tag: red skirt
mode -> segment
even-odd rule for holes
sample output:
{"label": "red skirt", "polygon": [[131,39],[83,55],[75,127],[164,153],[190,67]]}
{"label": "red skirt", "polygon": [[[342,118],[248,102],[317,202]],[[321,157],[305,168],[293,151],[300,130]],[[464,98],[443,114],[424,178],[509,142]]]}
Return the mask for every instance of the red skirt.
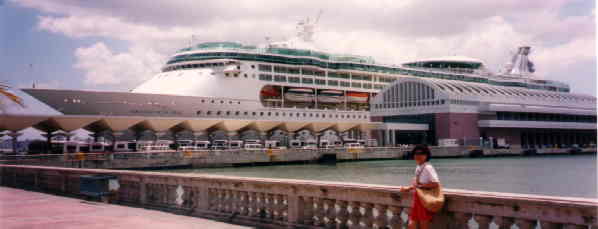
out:
{"label": "red skirt", "polygon": [[414,191],[413,202],[411,211],[410,216],[410,220],[415,221],[429,221],[432,219],[433,213],[427,210],[423,205],[417,194],[418,193]]}

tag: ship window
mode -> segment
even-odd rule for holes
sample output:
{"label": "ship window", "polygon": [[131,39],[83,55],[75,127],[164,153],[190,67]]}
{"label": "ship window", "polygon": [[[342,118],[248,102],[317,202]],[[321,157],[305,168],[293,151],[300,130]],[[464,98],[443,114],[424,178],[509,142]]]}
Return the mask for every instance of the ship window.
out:
{"label": "ship window", "polygon": [[244,74],[244,77],[247,78],[249,76],[246,74]]}
{"label": "ship window", "polygon": [[211,103],[215,103],[215,101],[213,100],[211,100]]}
{"label": "ship window", "polygon": [[226,115],[230,115],[230,111],[228,111],[227,110]]}
{"label": "ship window", "polygon": [[245,110],[244,115],[248,115],[248,112],[246,111]]}
{"label": "ship window", "polygon": [[216,115],[221,115],[221,111],[217,111]]}
{"label": "ship window", "polygon": [[267,115],[270,116],[271,116],[271,112],[268,112]]}
{"label": "ship window", "polygon": [[206,101],[202,99],[201,102],[202,103],[204,103]]}
{"label": "ship window", "polygon": [[336,80],[328,80],[328,85],[331,86],[338,86],[338,81]]}
{"label": "ship window", "polygon": [[225,102],[222,100],[219,102],[222,104]]}
{"label": "ship window", "polygon": [[252,115],[255,116],[256,116],[256,112],[252,112]]}
{"label": "ship window", "polygon": [[256,67],[253,65],[251,65],[251,68],[254,69]]}
{"label": "ship window", "polygon": [[309,117],[313,117],[313,113],[312,115],[310,112]]}
{"label": "ship window", "polygon": [[275,112],[275,116],[279,116],[279,113],[277,112]]}
{"label": "ship window", "polygon": [[233,102],[234,101],[229,101],[229,104],[232,104]]}
{"label": "ship window", "polygon": [[207,115],[211,115],[212,112],[211,111],[207,111]]}
{"label": "ship window", "polygon": [[293,117],[293,113],[289,113],[289,117]]}
{"label": "ship window", "polygon": [[313,79],[311,78],[302,78],[302,83],[305,84],[313,84]]}
{"label": "ship window", "polygon": [[226,75],[228,78],[229,74],[230,73],[225,73],[225,77]]}
{"label": "ship window", "polygon": [[197,111],[196,114],[197,115],[201,115],[202,112],[201,111]]}
{"label": "ship window", "polygon": [[235,72],[234,77],[238,77],[238,74],[236,73]]}
{"label": "ship window", "polygon": [[306,117],[308,115],[305,113],[303,113],[303,117]]}
{"label": "ship window", "polygon": [[240,113],[240,111],[236,111],[235,114],[236,115],[238,116]]}
{"label": "ship window", "polygon": [[237,104],[241,104],[240,101],[237,101]]}
{"label": "ship window", "polygon": [[264,114],[264,112],[260,112],[260,116],[263,116]]}

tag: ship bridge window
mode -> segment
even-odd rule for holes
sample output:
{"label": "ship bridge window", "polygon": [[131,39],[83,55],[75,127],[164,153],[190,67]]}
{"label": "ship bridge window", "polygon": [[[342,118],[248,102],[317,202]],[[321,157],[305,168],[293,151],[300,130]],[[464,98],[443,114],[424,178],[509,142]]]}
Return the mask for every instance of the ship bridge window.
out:
{"label": "ship bridge window", "polygon": [[264,71],[271,72],[272,70],[272,66],[270,65],[264,65],[260,64],[259,66],[258,64],[258,68],[260,71]]}
{"label": "ship bridge window", "polygon": [[341,87],[350,87],[350,83],[349,82],[341,81],[340,84]]}
{"label": "ship bridge window", "polygon": [[288,82],[291,83],[300,83],[300,80],[302,80],[298,77],[288,77]]}
{"label": "ship bridge window", "polygon": [[274,81],[277,82],[287,82],[287,77],[283,75],[275,75],[274,77]]}
{"label": "ship bridge window", "polygon": [[311,78],[302,78],[302,83],[305,84],[313,84],[313,79]]}
{"label": "ship bridge window", "polygon": [[259,79],[265,81],[272,81],[272,75],[266,74],[259,74]]}
{"label": "ship bridge window", "polygon": [[336,80],[328,80],[328,85],[331,86],[338,86],[338,81]]}
{"label": "ship bridge window", "polygon": [[326,80],[320,79],[315,79],[315,84],[322,85],[326,85]]}

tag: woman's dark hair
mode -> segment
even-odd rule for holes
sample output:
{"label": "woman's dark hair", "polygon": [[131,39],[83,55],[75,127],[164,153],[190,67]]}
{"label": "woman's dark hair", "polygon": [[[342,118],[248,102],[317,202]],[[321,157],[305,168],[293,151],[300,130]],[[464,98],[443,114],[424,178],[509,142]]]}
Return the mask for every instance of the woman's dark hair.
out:
{"label": "woman's dark hair", "polygon": [[412,153],[415,157],[416,154],[422,154],[426,155],[426,162],[430,160],[432,155],[431,156],[431,152],[428,146],[424,144],[420,144],[418,145],[417,145],[413,148]]}

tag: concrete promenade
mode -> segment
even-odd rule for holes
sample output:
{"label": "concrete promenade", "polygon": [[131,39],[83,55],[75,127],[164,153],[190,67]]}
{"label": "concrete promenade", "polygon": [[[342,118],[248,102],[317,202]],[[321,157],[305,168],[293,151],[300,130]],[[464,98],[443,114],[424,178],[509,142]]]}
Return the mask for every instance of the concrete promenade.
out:
{"label": "concrete promenade", "polygon": [[0,228],[6,229],[19,228],[85,228],[89,229],[102,228],[193,228],[201,229],[212,228],[239,229],[250,228],[195,217],[185,216],[159,211],[94,202],[90,202],[77,199],[5,187],[0,187]]}

